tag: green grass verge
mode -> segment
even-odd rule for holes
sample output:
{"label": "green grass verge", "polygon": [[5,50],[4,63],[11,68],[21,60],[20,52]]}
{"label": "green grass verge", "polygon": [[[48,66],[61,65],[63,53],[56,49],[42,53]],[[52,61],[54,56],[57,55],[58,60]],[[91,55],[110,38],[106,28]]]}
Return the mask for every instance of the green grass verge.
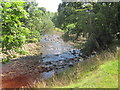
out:
{"label": "green grass verge", "polygon": [[99,66],[97,70],[91,71],[86,73],[82,78],[83,79],[77,79],[76,82],[73,83],[69,85],[65,86],[59,86],[61,87],[57,86],[59,87],[55,86],[54,88],[117,88],[118,86],[118,60],[114,60],[116,61],[109,61]]}
{"label": "green grass verge", "polygon": [[32,87],[37,88],[118,88],[118,62],[120,59],[120,50],[118,50],[118,51],[114,53],[108,52],[105,51],[100,54],[95,56],[96,57],[92,57],[85,61],[80,63],[74,67],[70,68],[63,72],[47,80],[44,80],[39,82]]}

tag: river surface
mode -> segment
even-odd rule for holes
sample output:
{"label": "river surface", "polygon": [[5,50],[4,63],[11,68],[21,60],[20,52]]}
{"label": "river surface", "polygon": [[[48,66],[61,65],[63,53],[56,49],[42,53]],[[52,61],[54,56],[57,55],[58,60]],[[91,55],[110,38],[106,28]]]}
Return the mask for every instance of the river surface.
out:
{"label": "river surface", "polygon": [[[65,42],[61,39],[61,35],[63,35],[60,33],[47,33],[49,34],[45,34],[41,39],[40,42],[42,46],[41,50],[42,56],[40,60],[39,59],[33,60],[32,59],[31,63],[29,59],[29,63],[31,64],[30,68],[31,68],[32,66],[32,69],[30,69],[29,68],[23,68],[25,71],[25,69],[30,71],[30,74],[26,74],[22,75],[22,73],[20,76],[10,79],[3,80],[3,88],[11,88],[15,87],[16,88],[20,88],[22,86],[26,86],[26,83],[27,85],[29,81],[30,81],[34,82],[36,78],[37,80],[40,79],[47,79],[51,77],[57,73],[57,74],[61,72],[70,67],[73,67],[77,62],[78,64],[78,62],[83,60],[80,56],[82,55],[78,49],[74,49],[70,44]],[[39,69],[36,70],[36,66],[38,69],[39,66],[46,69],[43,70],[45,71],[43,71],[39,73],[38,74],[39,70]],[[15,72],[11,72],[14,73],[18,73],[18,71],[13,71]],[[25,62],[21,61],[21,65],[22,64]],[[32,73],[34,72],[35,70],[37,74]],[[6,71],[7,73],[10,71]],[[24,65],[27,66],[27,64]],[[19,72],[21,72],[20,69]],[[7,69],[2,69],[5,70]],[[42,61],[42,65],[41,63]],[[22,72],[24,73],[24,71]]]}
{"label": "river surface", "polygon": [[43,72],[42,74],[45,79],[50,77],[53,76],[54,73],[58,73],[63,71],[64,70],[69,67],[71,67],[75,64],[79,62],[77,61],[81,61],[84,59],[80,58],[82,59],[77,59],[83,54],[79,52],[81,51],[77,49],[72,48],[74,47],[72,46],[68,43],[64,42],[61,38],[61,34],[57,33],[52,34],[54,33],[51,34],[47,34],[42,37],[40,41],[40,42],[42,45],[42,46],[41,50],[43,55],[42,54],[43,66],[47,66],[52,69],[48,72]]}
{"label": "river surface", "polygon": [[61,39],[61,35],[57,34],[52,35],[54,34],[48,34],[46,35],[45,35],[41,38],[40,43],[42,44],[42,48],[41,48],[43,55],[43,61],[45,62],[49,61],[53,61],[66,60],[67,59],[79,57],[80,52],[81,51],[77,49],[73,49],[73,47],[69,44],[65,42]]}

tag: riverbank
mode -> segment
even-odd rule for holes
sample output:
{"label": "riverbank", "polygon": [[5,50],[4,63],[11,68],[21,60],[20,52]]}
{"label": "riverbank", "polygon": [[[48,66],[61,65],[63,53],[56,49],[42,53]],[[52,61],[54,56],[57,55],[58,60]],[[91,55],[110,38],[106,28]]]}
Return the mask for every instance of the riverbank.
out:
{"label": "riverbank", "polygon": [[85,62],[81,62],[76,66],[69,69],[64,72],[53,77],[48,80],[45,80],[34,85],[33,87],[36,88],[118,88],[118,60],[120,60],[120,51],[119,49],[116,53],[104,52],[100,53],[102,54],[97,55],[94,57],[88,58],[90,59],[83,61]]}
{"label": "riverbank", "polygon": [[[40,59],[41,61],[41,55],[40,51],[41,45],[38,41],[38,43],[29,43],[24,45],[25,51],[26,49],[29,53],[24,55],[16,54],[18,56],[15,58],[11,59],[9,63],[3,64],[2,65],[2,75],[1,73],[2,81],[2,88],[20,88],[20,86],[24,86],[24,85],[28,84],[30,78],[30,80],[31,80],[36,77],[39,76],[39,73],[43,72],[40,66],[41,64]],[[32,75],[32,79],[31,77]],[[4,56],[5,58],[5,55]]]}
{"label": "riverbank", "polygon": [[[39,42],[36,42],[36,43],[28,43],[23,46],[22,49],[25,51],[20,53],[16,53],[17,52],[11,51],[11,55],[12,57],[11,57],[11,60],[20,58],[20,57],[25,57],[25,56],[34,56],[34,55],[37,55],[40,54],[40,48],[41,48],[41,44]],[[7,57],[7,54],[4,54],[4,53],[0,52],[0,58],[1,58],[1,60],[2,60],[2,58],[6,58]],[[0,50],[1,50],[1,47]],[[1,62],[2,62],[2,61]]]}
{"label": "riverbank", "polygon": [[53,76],[56,72],[63,71],[63,70],[69,68],[67,67],[72,67],[77,63],[83,59],[80,56],[80,50],[74,49],[73,50],[72,46],[62,40],[61,37],[62,33],[60,32],[52,32],[44,35],[43,36],[40,40],[40,43],[29,43],[24,46],[24,48],[30,52],[28,55],[19,55],[18,54],[19,58],[11,59],[11,62],[7,63],[2,65],[2,75],[1,73],[2,81],[2,87],[5,88],[21,88],[22,86],[26,87],[28,85],[33,85],[36,81],[40,81],[43,79],[49,78]]}

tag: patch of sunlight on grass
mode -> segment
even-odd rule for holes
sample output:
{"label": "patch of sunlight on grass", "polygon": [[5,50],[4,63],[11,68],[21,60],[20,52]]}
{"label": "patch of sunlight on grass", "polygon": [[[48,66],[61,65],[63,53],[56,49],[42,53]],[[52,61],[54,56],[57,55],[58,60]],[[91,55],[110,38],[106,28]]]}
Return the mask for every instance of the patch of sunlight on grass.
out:
{"label": "patch of sunlight on grass", "polygon": [[88,72],[87,74],[82,77],[82,79],[79,79],[78,82],[74,83],[70,85],[61,87],[56,87],[59,88],[117,88],[118,86],[118,60],[113,60],[115,61],[108,61],[105,63],[99,66],[97,70]]}
{"label": "patch of sunlight on grass", "polygon": [[102,71],[108,73],[113,74],[117,74],[119,72],[115,72],[118,70],[118,60],[114,60],[116,61],[110,61],[105,64],[101,65],[100,68]]}

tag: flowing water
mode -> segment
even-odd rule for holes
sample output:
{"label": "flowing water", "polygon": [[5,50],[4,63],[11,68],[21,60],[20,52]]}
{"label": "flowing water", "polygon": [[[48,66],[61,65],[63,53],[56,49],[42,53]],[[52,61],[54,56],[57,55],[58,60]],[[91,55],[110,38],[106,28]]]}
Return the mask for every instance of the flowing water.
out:
{"label": "flowing water", "polygon": [[70,44],[66,43],[61,39],[61,35],[55,34],[53,35],[49,34],[51,35],[47,35],[43,36],[43,39],[42,37],[40,41],[42,45],[43,46],[41,50],[42,50],[43,56],[43,60],[44,62],[51,61],[55,61],[64,60],[72,58],[75,58],[79,56],[80,52],[81,51],[77,49],[73,49],[73,48]]}
{"label": "flowing water", "polygon": [[11,82],[10,80],[6,80],[5,84],[2,86],[7,87],[15,87],[16,84],[16,87],[20,87],[24,85],[24,86],[30,81],[34,82],[36,78],[39,79],[47,79],[51,77],[57,73],[59,73],[63,71],[64,70],[69,67],[73,67],[74,65],[74,64],[78,63],[78,62],[83,60],[83,59],[79,57],[82,55],[78,49],[73,49],[73,47],[69,44],[65,42],[61,39],[61,34],[57,33],[50,33],[45,35],[41,38],[40,42],[42,46],[41,50],[42,56],[42,64],[41,66],[38,62],[41,62],[41,60],[38,60],[37,65],[33,63],[34,69],[40,65],[40,67],[46,68],[46,70],[41,73],[32,75],[32,71],[30,74],[29,76],[29,74],[22,76],[22,75],[19,77],[11,79]]}
{"label": "flowing water", "polygon": [[67,67],[72,66],[79,61],[82,61],[82,59],[77,59],[83,54],[79,52],[81,51],[77,49],[73,49],[73,45],[72,47],[69,43],[64,42],[61,38],[61,34],[57,34],[56,33],[52,34],[47,34],[42,37],[40,41],[42,45],[42,48],[41,48],[43,56],[42,54],[42,58],[44,66],[48,66],[48,68],[51,68],[49,72],[46,72],[42,73],[43,77],[44,79],[45,77],[45,79],[50,77],[53,76],[53,73],[58,73],[66,69]]}

